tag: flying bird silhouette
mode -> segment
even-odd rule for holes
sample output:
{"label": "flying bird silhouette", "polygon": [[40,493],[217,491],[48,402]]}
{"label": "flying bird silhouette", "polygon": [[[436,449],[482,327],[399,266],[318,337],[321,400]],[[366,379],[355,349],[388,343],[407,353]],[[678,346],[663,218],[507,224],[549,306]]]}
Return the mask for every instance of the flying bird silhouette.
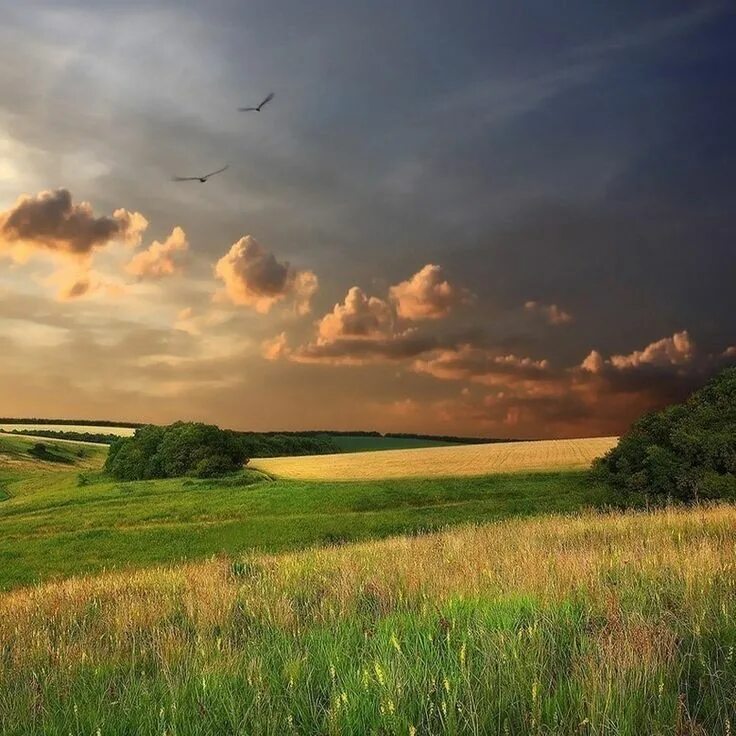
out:
{"label": "flying bird silhouette", "polygon": [[260,112],[264,106],[274,98],[274,92],[270,92],[260,104],[254,107],[241,107],[237,109],[240,111],[256,111]]}
{"label": "flying bird silhouette", "polygon": [[226,165],[220,169],[207,174],[202,176],[186,177],[178,177],[180,176],[173,177],[173,181],[181,182],[182,181],[198,181],[204,183],[211,177],[224,171],[229,167]]}

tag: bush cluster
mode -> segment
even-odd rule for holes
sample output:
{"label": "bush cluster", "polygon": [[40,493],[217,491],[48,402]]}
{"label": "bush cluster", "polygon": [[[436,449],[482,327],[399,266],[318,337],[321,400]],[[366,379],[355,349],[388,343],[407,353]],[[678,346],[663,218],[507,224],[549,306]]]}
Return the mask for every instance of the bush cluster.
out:
{"label": "bush cluster", "polygon": [[179,422],[166,426],[151,425],[138,429],[133,437],[117,439],[111,446],[104,469],[119,480],[138,480],[192,475],[198,477],[214,477],[240,469],[248,460],[246,444],[243,437],[232,431],[201,423],[190,423]]}
{"label": "bush cluster", "polygon": [[681,404],[670,406],[661,411],[643,416],[609,453],[595,463],[594,473],[622,492],[652,494],[687,501],[714,498],[736,498],[736,367],[723,372]]}

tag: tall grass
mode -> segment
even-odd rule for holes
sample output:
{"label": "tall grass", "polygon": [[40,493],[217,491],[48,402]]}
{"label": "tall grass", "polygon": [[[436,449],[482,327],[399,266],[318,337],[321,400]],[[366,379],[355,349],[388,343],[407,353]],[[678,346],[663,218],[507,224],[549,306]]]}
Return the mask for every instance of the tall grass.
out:
{"label": "tall grass", "polygon": [[82,578],[0,594],[0,732],[4,734],[360,734],[730,734],[736,718],[736,510],[727,506],[704,509],[514,520],[440,533],[282,555],[223,559],[178,567]]}

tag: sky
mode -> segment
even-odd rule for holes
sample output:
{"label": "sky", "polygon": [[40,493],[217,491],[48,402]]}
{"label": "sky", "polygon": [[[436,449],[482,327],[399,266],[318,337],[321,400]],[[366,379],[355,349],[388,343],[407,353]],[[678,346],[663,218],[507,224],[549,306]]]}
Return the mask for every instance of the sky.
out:
{"label": "sky", "polygon": [[[620,434],[641,413],[676,401],[736,359],[736,45],[736,10],[731,2],[566,2],[491,0],[347,3],[336,0],[268,0],[192,2],[30,1],[3,8],[0,52],[0,415],[106,419],[161,423],[184,418],[251,430],[350,429],[527,438]],[[259,112],[238,112],[271,93],[275,98]],[[206,174],[229,165],[206,183],[171,178]]]}

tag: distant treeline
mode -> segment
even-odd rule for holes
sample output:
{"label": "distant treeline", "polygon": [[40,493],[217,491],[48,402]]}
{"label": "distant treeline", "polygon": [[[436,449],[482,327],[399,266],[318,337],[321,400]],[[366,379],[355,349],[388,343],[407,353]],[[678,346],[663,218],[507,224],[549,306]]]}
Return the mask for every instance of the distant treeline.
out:
{"label": "distant treeline", "polygon": [[[403,433],[356,430],[313,430],[287,431],[237,431],[239,435],[258,437],[299,437],[303,438],[322,437],[346,437],[344,436],[429,440],[462,444],[481,444],[520,441],[512,438],[491,438],[411,433]],[[137,429],[147,425],[143,423],[125,422],[106,420],[60,419],[36,418],[0,418],[0,424],[32,424],[71,425],[101,427],[123,427]],[[79,436],[62,437],[60,432],[50,434],[53,430],[34,430],[35,435],[109,443],[117,437],[100,433],[84,433],[70,432],[66,434]],[[97,436],[101,439],[90,439]]]}
{"label": "distant treeline", "polygon": [[236,434],[243,440],[248,457],[269,457],[326,454],[334,454],[342,451],[329,436],[306,436],[298,434],[237,432]]}
{"label": "distant treeline", "polygon": [[[247,457],[271,457],[297,455],[332,454],[341,452],[340,448],[327,436],[302,436],[297,434],[273,433],[233,432],[237,436],[242,438],[242,443]],[[111,434],[56,430],[24,430],[14,429],[10,433],[23,436],[36,436],[55,439],[76,441],[91,442],[110,445],[122,438],[118,435]]]}
{"label": "distant treeline", "polygon": [[494,438],[462,437],[447,435],[415,434],[413,433],[386,433],[380,436],[391,438],[407,439],[430,440],[461,444],[486,444],[510,442],[516,442],[522,440],[507,438]]}
{"label": "distant treeline", "polygon": [[0,424],[27,424],[70,425],[104,427],[140,428],[147,425],[140,423],[104,420],[66,419],[40,418],[28,418],[0,417]]}
{"label": "distant treeline", "polygon": [[522,441],[517,439],[507,438],[489,438],[411,433],[403,433],[356,430],[358,431],[342,430],[307,430],[303,431],[283,431],[251,433],[247,431],[243,434],[251,434],[295,436],[311,437],[315,436],[332,437],[365,437],[386,438],[428,440],[461,444],[484,444]]}

